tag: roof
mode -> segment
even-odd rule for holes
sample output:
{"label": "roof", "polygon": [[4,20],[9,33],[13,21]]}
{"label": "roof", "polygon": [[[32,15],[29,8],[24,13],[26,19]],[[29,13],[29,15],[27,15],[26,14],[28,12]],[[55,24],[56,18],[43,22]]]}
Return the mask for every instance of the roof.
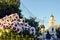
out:
{"label": "roof", "polygon": [[54,17],[52,14],[50,17]]}

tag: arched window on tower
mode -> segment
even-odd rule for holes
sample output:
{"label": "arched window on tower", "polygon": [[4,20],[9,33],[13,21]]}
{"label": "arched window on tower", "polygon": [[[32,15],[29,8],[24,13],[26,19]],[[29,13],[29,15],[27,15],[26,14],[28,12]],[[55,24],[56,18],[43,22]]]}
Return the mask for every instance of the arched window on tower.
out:
{"label": "arched window on tower", "polygon": [[52,33],[54,30],[54,28],[52,28]]}

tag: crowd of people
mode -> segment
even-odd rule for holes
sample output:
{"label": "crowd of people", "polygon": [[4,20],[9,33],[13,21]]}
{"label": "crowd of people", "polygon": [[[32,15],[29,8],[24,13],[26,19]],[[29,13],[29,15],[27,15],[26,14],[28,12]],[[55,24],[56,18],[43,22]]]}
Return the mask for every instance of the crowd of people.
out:
{"label": "crowd of people", "polygon": [[41,36],[36,38],[39,40],[60,40],[58,37],[57,39],[57,35],[51,34],[49,32],[48,30],[44,37],[43,39],[43,35],[39,35]]}

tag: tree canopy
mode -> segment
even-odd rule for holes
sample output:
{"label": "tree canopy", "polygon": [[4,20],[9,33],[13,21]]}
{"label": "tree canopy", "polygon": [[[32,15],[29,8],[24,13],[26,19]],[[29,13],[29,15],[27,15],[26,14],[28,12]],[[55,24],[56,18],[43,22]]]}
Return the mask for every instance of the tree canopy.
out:
{"label": "tree canopy", "polygon": [[[2,18],[7,15],[14,14],[12,13],[17,13],[18,14],[21,19],[22,17],[21,10],[19,9],[20,5],[20,0],[12,1],[14,0],[0,0],[0,18]],[[6,3],[6,1],[7,1],[7,2]]]}

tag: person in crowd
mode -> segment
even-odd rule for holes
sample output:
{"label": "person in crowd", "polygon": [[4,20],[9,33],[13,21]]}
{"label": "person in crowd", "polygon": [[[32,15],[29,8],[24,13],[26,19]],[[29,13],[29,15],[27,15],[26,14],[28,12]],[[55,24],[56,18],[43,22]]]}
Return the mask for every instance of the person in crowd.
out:
{"label": "person in crowd", "polygon": [[49,34],[49,31],[47,31],[46,38],[48,40],[52,39],[51,38],[51,34]]}

